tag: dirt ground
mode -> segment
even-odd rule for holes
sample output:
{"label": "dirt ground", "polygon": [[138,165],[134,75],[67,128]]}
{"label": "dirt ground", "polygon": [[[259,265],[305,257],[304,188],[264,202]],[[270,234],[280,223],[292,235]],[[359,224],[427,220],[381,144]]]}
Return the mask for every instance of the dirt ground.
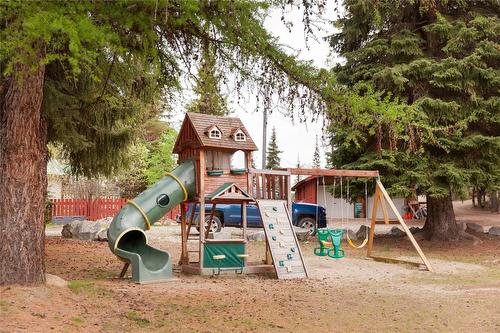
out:
{"label": "dirt ground", "polygon": [[[126,280],[113,279],[121,270],[121,263],[111,254],[106,243],[70,240],[54,237],[46,237],[46,270],[69,281],[69,288],[41,286],[35,287],[0,287],[0,332],[147,332],[314,332],[320,330],[339,332],[347,331],[362,332],[500,332],[500,237],[477,235],[484,242],[473,247],[472,242],[441,243],[419,242],[437,272],[429,273],[408,265],[380,263],[365,259],[365,250],[354,250],[345,245],[346,258],[339,260],[313,256],[314,241],[301,244],[311,278],[306,280],[278,281],[272,276],[205,277],[176,274],[177,280],[168,283],[149,285],[138,285]],[[391,238],[386,236],[375,238],[375,255],[418,260],[407,238]],[[152,237],[153,243],[171,252],[176,262],[179,257],[179,242],[172,241],[173,236],[165,237]],[[263,258],[264,242],[250,242],[248,249],[252,257]],[[157,227],[157,235],[178,234],[177,226]],[[481,218],[471,213],[468,220]]]}

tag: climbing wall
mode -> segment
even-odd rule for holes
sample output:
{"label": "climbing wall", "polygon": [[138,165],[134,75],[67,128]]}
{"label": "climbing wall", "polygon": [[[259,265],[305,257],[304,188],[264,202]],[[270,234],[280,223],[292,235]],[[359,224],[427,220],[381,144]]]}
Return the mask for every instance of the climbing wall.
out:
{"label": "climbing wall", "polygon": [[272,257],[274,266],[279,280],[280,279],[307,278],[308,276],[304,261],[298,241],[294,232],[293,227],[287,207],[286,201],[276,200],[256,200],[259,208],[264,227],[265,233]]}

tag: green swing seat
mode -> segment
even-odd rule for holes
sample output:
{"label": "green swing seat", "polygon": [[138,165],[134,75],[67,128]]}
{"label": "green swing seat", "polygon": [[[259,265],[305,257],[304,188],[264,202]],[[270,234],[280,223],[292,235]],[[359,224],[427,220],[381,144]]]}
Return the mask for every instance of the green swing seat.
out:
{"label": "green swing seat", "polygon": [[321,246],[314,248],[314,254],[320,256],[328,256],[335,259],[343,258],[345,254],[344,255],[344,250],[340,248],[341,243],[341,239],[343,235],[344,231],[343,229],[326,229],[318,229],[317,233],[319,244]]}

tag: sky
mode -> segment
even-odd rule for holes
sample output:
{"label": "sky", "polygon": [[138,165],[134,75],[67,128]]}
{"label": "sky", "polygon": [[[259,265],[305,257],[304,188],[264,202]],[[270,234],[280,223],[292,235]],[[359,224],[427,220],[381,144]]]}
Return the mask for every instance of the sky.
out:
{"label": "sky", "polygon": [[[286,110],[273,109],[268,115],[267,144],[271,135],[272,127],[276,128],[278,146],[281,151],[281,167],[295,167],[299,158],[302,167],[311,167],[316,138],[316,134],[320,141],[320,151],[323,168],[326,164],[325,155],[325,150],[321,142],[323,121],[322,116],[314,122],[310,120],[305,122],[293,121],[284,114]],[[265,22],[266,29],[278,39],[285,49],[296,55],[302,60],[311,60],[315,66],[328,68],[340,59],[330,56],[329,44],[321,38],[330,34],[333,30],[330,24],[318,23],[321,30],[315,29],[316,39],[311,38],[306,42],[304,34],[304,26],[302,22],[302,10],[288,10],[285,16],[287,20],[293,23],[290,31],[283,23],[280,18],[282,14],[280,9],[272,12]],[[240,118],[259,149],[254,155],[256,168],[262,168],[263,116],[263,111],[255,112],[256,106],[255,101],[250,100],[246,103],[237,103],[228,95],[229,108],[234,112],[230,115]],[[179,130],[184,113],[177,115],[173,123]]]}

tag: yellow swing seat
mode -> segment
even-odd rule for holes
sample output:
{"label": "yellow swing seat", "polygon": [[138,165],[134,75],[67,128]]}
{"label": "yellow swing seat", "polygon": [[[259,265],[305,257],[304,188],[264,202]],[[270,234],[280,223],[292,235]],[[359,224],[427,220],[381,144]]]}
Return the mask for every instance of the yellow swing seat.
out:
{"label": "yellow swing seat", "polygon": [[353,241],[351,240],[349,236],[349,231],[348,233],[346,229],[346,239],[348,243],[352,248],[359,249],[364,247],[368,242],[369,237],[368,235],[368,231],[366,232],[366,236],[362,243],[359,245],[355,245]]}

